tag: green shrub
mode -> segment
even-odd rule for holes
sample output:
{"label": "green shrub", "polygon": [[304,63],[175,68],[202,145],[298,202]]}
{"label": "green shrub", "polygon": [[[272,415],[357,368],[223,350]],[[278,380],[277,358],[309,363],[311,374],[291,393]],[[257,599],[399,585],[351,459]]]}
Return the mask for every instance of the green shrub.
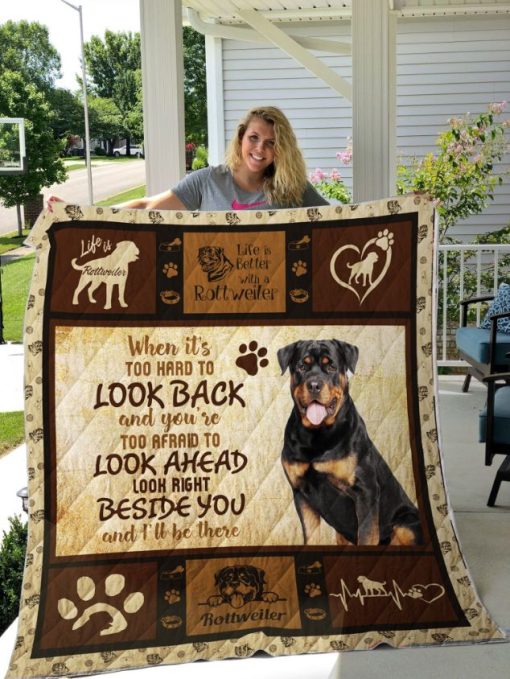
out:
{"label": "green shrub", "polygon": [[506,150],[505,132],[510,122],[498,120],[504,110],[506,102],[490,104],[487,111],[474,117],[468,114],[462,117],[450,117],[448,129],[440,133],[436,142],[436,153],[428,153],[422,160],[414,159],[409,166],[401,164],[398,168],[397,189],[399,194],[414,192],[425,192],[433,198],[439,216],[440,238],[441,242],[448,242],[448,232],[458,221],[482,212],[490,200],[494,200],[494,191],[503,181],[504,172],[501,166],[497,167],[497,161],[501,161]]}
{"label": "green shrub", "polygon": [[0,636],[18,615],[19,605],[25,558],[27,535],[27,524],[21,522],[20,517],[9,517],[10,527],[8,532],[4,531],[0,551]]}
{"label": "green shrub", "polygon": [[198,146],[195,152],[195,157],[192,162],[192,170],[203,169],[201,168],[207,167],[208,163],[208,152],[206,146]]}
{"label": "green shrub", "polygon": [[94,149],[94,154],[97,156],[106,156],[106,150],[99,146],[96,146]]}

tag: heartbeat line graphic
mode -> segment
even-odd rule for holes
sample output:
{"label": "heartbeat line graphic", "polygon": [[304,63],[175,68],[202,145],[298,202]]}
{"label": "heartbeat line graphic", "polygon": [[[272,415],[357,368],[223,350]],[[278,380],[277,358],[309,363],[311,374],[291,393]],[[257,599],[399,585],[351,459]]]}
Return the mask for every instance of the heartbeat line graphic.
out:
{"label": "heartbeat line graphic", "polygon": [[385,598],[390,598],[399,610],[403,610],[403,606],[406,598],[410,598],[416,600],[420,600],[426,604],[431,604],[440,598],[445,594],[445,590],[443,586],[437,583],[419,584],[413,585],[405,592],[394,579],[392,582],[392,588],[386,589],[386,582],[378,582],[370,580],[364,576],[359,576],[358,581],[362,585],[352,592],[342,578],[340,581],[341,589],[340,593],[330,593],[331,597],[339,598],[346,612],[349,610],[348,602],[352,599],[359,599],[360,603],[364,606],[367,599]]}

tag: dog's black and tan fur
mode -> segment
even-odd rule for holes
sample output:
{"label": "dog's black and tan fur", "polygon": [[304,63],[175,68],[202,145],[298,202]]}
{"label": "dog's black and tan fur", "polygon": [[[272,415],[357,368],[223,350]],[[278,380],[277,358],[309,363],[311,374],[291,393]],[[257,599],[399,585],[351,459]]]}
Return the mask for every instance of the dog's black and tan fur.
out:
{"label": "dog's black and tan fur", "polygon": [[219,593],[209,597],[208,602],[209,606],[217,606],[226,603],[235,608],[240,608],[249,602],[256,601],[273,602],[278,600],[278,594],[265,590],[265,572],[259,568],[249,565],[236,565],[224,567],[215,574],[215,583]]}
{"label": "dog's black and tan fur", "polygon": [[282,458],[284,469],[293,490],[296,507],[302,525],[305,544],[317,543],[321,517],[336,530],[338,544],[377,545],[381,544],[412,545],[422,543],[422,536],[418,512],[369,437],[365,425],[349,394],[349,374],[354,373],[359,351],[355,346],[339,340],[320,341],[298,341],[281,348],[277,355],[283,374],[288,367],[291,375],[291,392],[294,402],[294,407],[286,425]]}

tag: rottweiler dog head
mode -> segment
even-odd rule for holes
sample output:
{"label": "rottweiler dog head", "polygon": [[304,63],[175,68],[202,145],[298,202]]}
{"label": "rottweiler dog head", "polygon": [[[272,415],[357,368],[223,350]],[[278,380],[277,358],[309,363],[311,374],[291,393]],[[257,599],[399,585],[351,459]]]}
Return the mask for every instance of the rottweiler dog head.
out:
{"label": "rottweiler dog head", "polygon": [[225,602],[230,604],[234,608],[240,608],[248,602],[262,599],[265,572],[256,567],[248,565],[237,565],[225,567],[216,573],[215,578],[219,593]]}
{"label": "rottweiler dog head", "polygon": [[277,356],[283,374],[288,367],[291,374],[291,391],[302,425],[308,429],[317,429],[333,425],[347,395],[349,375],[354,372],[358,357],[358,348],[341,340],[301,340],[288,345],[278,350]]}
{"label": "rottweiler dog head", "polygon": [[207,274],[209,282],[219,280],[227,276],[233,268],[232,264],[226,256],[222,247],[210,246],[203,246],[198,249],[198,261],[202,271]]}

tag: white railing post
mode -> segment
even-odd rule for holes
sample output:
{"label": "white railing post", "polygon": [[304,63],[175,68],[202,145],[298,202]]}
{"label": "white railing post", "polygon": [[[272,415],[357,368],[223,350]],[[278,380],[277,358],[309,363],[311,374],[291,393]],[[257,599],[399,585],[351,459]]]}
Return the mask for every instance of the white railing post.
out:
{"label": "white railing post", "polygon": [[[476,291],[476,295],[478,298],[481,294],[481,256],[482,250],[477,248],[476,256],[477,254],[476,274],[477,284]],[[477,318],[476,322],[478,326],[480,323],[480,306],[478,303],[477,308]]]}
{"label": "white railing post", "polygon": [[443,312],[442,335],[442,360],[447,360],[447,296],[448,290],[447,269],[448,251],[445,250],[443,253]]}
{"label": "white railing post", "polygon": [[[497,292],[501,266],[500,256],[510,256],[510,244],[449,244],[438,246],[438,256],[443,256],[442,267],[438,271],[437,275],[442,277],[443,288],[441,292],[438,285],[438,294],[442,294],[443,309],[442,314],[442,334],[441,338],[442,354],[437,366],[446,367],[462,367],[466,365],[464,361],[448,357],[448,336],[447,331],[448,309],[448,298],[453,291],[449,289],[448,272],[448,257],[450,253],[460,252],[460,264],[458,290],[460,300],[470,294],[466,287],[466,276],[470,268],[476,275],[476,284],[471,296],[479,296]],[[482,289],[482,266],[487,266],[487,272],[493,267],[493,282],[492,289]],[[476,324],[480,325],[481,313],[481,306],[479,302],[476,312]],[[459,325],[460,323],[460,307],[459,309]],[[506,274],[510,271],[505,269]]]}

